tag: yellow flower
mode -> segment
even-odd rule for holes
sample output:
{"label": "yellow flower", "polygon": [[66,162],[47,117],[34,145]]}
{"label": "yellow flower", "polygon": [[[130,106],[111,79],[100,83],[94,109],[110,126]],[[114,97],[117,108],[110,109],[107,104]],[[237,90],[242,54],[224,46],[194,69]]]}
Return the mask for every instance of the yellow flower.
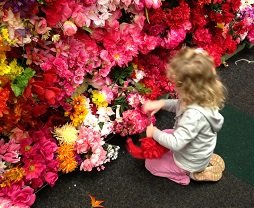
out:
{"label": "yellow flower", "polygon": [[2,60],[1,58],[0,65],[0,76],[7,75],[5,76],[9,76],[7,77],[12,80],[15,79],[16,76],[21,74],[24,70],[23,67],[19,66],[16,59],[13,60],[8,64],[6,60],[6,59],[5,55]]}
{"label": "yellow flower", "polygon": [[72,119],[72,124],[76,127],[80,125],[84,120],[88,113],[88,109],[86,109],[90,106],[87,107],[86,99],[85,97],[80,95],[74,98],[72,103],[73,107],[73,111],[71,112],[65,112],[65,115],[70,117],[71,121]]}
{"label": "yellow flower", "polygon": [[217,23],[216,27],[222,29],[224,29],[225,23]]}
{"label": "yellow flower", "polygon": [[59,41],[60,39],[60,35],[58,34],[56,34],[52,36],[52,40],[54,43]]}
{"label": "yellow flower", "polygon": [[86,102],[86,100],[84,96],[78,95],[80,96],[75,97],[73,100],[73,104],[74,108],[77,108],[81,106],[84,106]]}
{"label": "yellow flower", "polygon": [[2,188],[8,186],[9,186],[13,183],[15,183],[22,180],[23,177],[25,172],[24,172],[23,168],[17,167],[15,167],[10,169],[5,172],[4,171],[3,178],[1,181],[0,186]]}
{"label": "yellow flower", "polygon": [[73,144],[74,144],[77,138],[78,131],[77,130],[73,125],[67,123],[61,127],[55,127],[54,130],[53,134],[60,143]]}
{"label": "yellow flower", "polygon": [[107,104],[105,93],[104,95],[103,93],[96,90],[93,90],[92,93],[92,101],[98,108],[101,107],[106,107],[108,106],[108,102]]}
{"label": "yellow flower", "polygon": [[19,75],[24,71],[23,67],[19,66],[16,59],[15,59],[11,61],[9,65],[9,66],[11,69],[11,73],[10,78],[13,79],[18,75]]}
{"label": "yellow flower", "polygon": [[15,41],[11,39],[10,40],[9,32],[7,28],[2,28],[1,32],[3,40],[7,42],[9,44],[15,44],[16,41]]}

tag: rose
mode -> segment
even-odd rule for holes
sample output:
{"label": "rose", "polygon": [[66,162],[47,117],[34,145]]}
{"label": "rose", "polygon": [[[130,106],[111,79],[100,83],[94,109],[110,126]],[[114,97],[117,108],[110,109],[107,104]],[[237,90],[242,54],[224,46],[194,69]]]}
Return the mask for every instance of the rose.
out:
{"label": "rose", "polygon": [[13,191],[11,195],[11,198],[15,204],[20,204],[30,206],[34,203],[36,197],[34,193],[34,191],[31,187],[27,186],[22,189],[16,190]]}
{"label": "rose", "polygon": [[73,36],[77,31],[77,27],[73,22],[69,21],[65,21],[63,25],[63,31],[64,35],[69,36]]}
{"label": "rose", "polygon": [[41,18],[38,22],[35,23],[35,29],[38,34],[44,34],[51,28],[47,27],[47,22],[45,18]]}
{"label": "rose", "polygon": [[53,172],[47,172],[45,175],[45,180],[52,188],[54,186],[56,181],[57,181],[58,177],[59,176],[55,173]]}

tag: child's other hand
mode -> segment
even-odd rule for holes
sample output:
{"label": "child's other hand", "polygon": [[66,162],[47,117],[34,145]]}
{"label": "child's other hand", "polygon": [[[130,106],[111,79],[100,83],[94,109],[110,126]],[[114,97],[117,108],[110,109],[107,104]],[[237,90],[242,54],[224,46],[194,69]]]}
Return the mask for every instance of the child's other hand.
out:
{"label": "child's other hand", "polygon": [[150,101],[146,101],[143,106],[143,108],[144,112],[150,115],[153,115],[157,112],[165,105],[165,101],[163,100],[156,100],[152,101],[148,100]]}
{"label": "child's other hand", "polygon": [[153,126],[153,124],[149,124],[151,125],[147,126],[146,132],[146,136],[149,137],[153,137],[153,133],[156,127]]}

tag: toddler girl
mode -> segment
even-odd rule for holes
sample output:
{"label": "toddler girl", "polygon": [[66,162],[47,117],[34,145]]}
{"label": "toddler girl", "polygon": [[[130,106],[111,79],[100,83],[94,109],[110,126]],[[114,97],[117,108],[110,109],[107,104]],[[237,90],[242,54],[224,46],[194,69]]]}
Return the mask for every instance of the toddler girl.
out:
{"label": "toddler girl", "polygon": [[153,174],[157,176],[164,177],[183,185],[188,185],[191,179],[201,181],[217,181],[221,179],[223,170],[226,168],[223,159],[218,155],[213,153],[216,145],[217,137],[217,133],[222,127],[224,120],[223,116],[218,112],[223,106],[225,98],[225,89],[218,77],[215,68],[214,60],[202,49],[198,49],[184,48],[179,51],[169,64],[168,71],[169,78],[174,82],[176,91],[178,95],[178,99],[165,99],[153,101],[148,101],[144,104],[143,108],[146,113],[153,115],[161,109],[176,113],[174,129],[162,131],[152,125],[147,127],[146,132],[146,137],[152,137],[160,144],[170,150],[159,159],[146,159],[145,164],[146,168]]}

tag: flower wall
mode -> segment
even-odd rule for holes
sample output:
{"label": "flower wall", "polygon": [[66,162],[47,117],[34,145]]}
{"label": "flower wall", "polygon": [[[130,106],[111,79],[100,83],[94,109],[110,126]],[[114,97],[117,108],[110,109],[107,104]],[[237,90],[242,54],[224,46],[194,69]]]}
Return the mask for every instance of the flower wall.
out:
{"label": "flower wall", "polygon": [[203,48],[213,56],[218,67],[224,55],[234,53],[239,45],[245,42],[254,44],[254,1],[226,0],[170,0],[166,1],[154,0],[16,0],[0,0],[0,116],[0,206],[5,207],[29,207],[35,202],[35,192],[46,184],[53,187],[57,180],[59,173],[68,173],[78,169],[82,171],[104,170],[106,163],[116,159],[119,147],[110,143],[110,138],[117,136],[119,140],[129,136],[142,133],[150,122],[155,122],[155,117],[149,118],[142,111],[142,103],[147,99],[156,99],[165,94],[175,97],[174,86],[166,77],[166,66],[171,57],[184,45]]}

